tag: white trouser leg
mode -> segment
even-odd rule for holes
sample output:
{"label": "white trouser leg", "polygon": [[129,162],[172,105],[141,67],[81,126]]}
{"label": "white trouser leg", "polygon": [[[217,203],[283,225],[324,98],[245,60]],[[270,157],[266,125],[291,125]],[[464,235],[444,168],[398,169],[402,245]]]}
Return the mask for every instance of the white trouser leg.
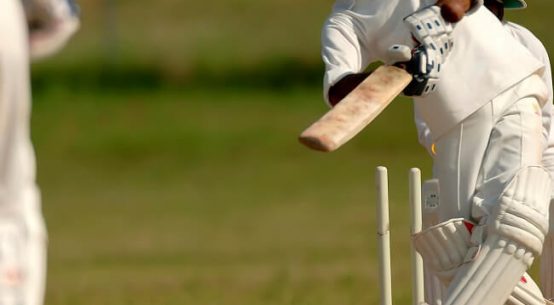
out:
{"label": "white trouser leg", "polygon": [[[439,184],[437,179],[431,179],[424,182],[422,186],[422,230],[426,230],[433,226],[435,226],[439,223],[438,218],[439,217],[438,213],[440,193]],[[446,293],[446,287],[435,274],[428,262],[428,258],[423,258],[424,262],[424,287],[425,301],[427,304],[442,305],[442,300]]]}
{"label": "white trouser leg", "polygon": [[20,0],[1,0],[0,5],[0,65],[0,305],[43,305],[46,258],[46,235],[40,207],[40,198],[35,182],[35,163],[34,154],[30,140],[30,119],[31,103],[30,99],[29,58],[27,27]]}
{"label": "white trouser leg", "polygon": [[522,166],[542,166],[542,150],[545,145],[542,133],[542,119],[540,113],[540,106],[533,96],[537,82],[543,82],[534,74],[511,89],[506,91],[474,113],[443,136],[435,140],[436,153],[433,165],[433,174],[440,182],[440,192],[439,221],[445,221],[454,218],[472,219],[484,216],[483,211],[475,211],[474,196],[478,191],[482,197],[479,203],[486,199],[493,203]]}
{"label": "white trouser leg", "polygon": [[47,240],[45,227],[39,207],[39,194],[35,188],[31,188],[14,198],[19,205],[16,210],[3,208],[0,212],[0,305],[39,305],[43,303],[46,271],[46,246]]}
{"label": "white trouser leg", "polygon": [[[452,276],[463,266],[464,260],[471,248],[476,245],[472,239],[470,234],[475,225],[461,219],[453,219],[446,222],[427,228],[421,232],[414,235],[413,239],[415,247],[422,256],[426,267],[426,303],[436,305],[443,304],[443,299],[446,294],[446,286],[449,286],[452,280]],[[524,274],[520,279],[505,304],[510,305],[541,305],[545,304],[541,291],[528,274]],[[493,290],[488,293],[495,293]]]}
{"label": "white trouser leg", "polygon": [[[473,114],[444,136],[436,140],[436,153],[434,168],[435,177],[439,179],[441,191],[440,203],[440,220],[444,221],[448,219],[461,217],[478,221],[482,218],[492,214],[499,203],[500,196],[521,168],[542,165],[542,150],[544,146],[540,106],[534,95],[534,88],[538,88],[540,80],[532,76],[502,94]],[[463,281],[464,273],[471,273],[479,269],[468,266],[460,269],[454,281],[458,287],[450,287],[446,304],[474,304],[480,296],[489,302],[485,289],[497,289],[502,298],[492,298],[487,305],[504,303],[520,277],[526,271],[528,261],[517,263],[521,268],[514,266],[510,271],[504,270],[497,275],[514,278],[505,283],[485,280],[490,285],[472,286],[475,281]],[[490,244],[482,247],[481,253],[491,258],[484,261],[486,268],[510,261],[498,247],[505,245],[510,252],[513,244],[509,239],[505,240],[501,237],[497,240],[489,240]],[[476,297],[465,297],[473,288],[477,290],[470,293]],[[513,246],[519,249],[519,245],[515,244]]]}

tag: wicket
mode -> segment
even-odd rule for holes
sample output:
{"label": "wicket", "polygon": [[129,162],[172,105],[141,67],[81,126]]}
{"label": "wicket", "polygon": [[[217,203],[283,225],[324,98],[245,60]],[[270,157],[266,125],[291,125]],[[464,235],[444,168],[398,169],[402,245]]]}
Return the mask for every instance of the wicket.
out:
{"label": "wicket", "polygon": [[[377,233],[379,257],[379,277],[381,305],[392,305],[391,280],[390,238],[389,204],[388,191],[388,176],[386,167],[380,166],[376,170],[377,202]],[[420,170],[416,168],[412,168],[409,173],[409,201],[411,212],[411,234],[421,231],[422,225],[421,202],[421,175]],[[411,249],[412,271],[412,305],[418,305],[425,304],[424,300],[423,271],[423,263],[421,258],[412,245]]]}

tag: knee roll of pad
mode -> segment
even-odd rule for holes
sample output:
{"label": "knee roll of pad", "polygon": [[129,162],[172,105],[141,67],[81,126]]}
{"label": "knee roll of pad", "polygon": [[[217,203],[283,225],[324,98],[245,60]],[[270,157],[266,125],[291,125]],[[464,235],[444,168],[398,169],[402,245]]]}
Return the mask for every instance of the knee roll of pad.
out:
{"label": "knee roll of pad", "polygon": [[487,222],[488,228],[488,235],[497,235],[502,236],[525,247],[535,255],[540,255],[545,237],[548,231],[548,219],[549,203],[551,188],[551,181],[549,173],[543,168],[538,166],[534,167],[527,167],[520,170],[510,183],[503,194],[500,196],[499,203],[492,212]]}
{"label": "knee roll of pad", "polygon": [[508,300],[521,277],[531,265],[535,257],[541,253],[543,241],[548,229],[548,209],[550,194],[550,176],[544,168],[537,166],[522,168],[515,176],[499,198],[497,205],[486,218],[482,219],[481,224],[476,230],[484,228],[484,240],[479,247],[470,249],[469,254],[466,258],[466,263],[461,266],[448,289],[448,295],[445,305],[473,305],[478,304],[501,305]]}
{"label": "knee roll of pad", "polygon": [[413,240],[416,250],[421,254],[423,259],[429,270],[435,274],[444,284],[448,284],[453,277],[458,267],[462,265],[469,249],[472,246],[471,241],[471,229],[474,224],[461,218],[456,218],[428,228],[414,235]]}

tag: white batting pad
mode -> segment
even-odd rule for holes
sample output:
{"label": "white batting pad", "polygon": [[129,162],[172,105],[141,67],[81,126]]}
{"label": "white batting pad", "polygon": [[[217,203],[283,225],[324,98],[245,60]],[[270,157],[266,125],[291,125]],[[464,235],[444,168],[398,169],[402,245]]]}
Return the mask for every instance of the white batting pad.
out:
{"label": "white batting pad", "polygon": [[519,171],[501,197],[499,203],[490,216],[488,223],[489,229],[489,234],[493,235],[496,233],[509,239],[521,244],[526,247],[536,255],[541,254],[545,236],[548,230],[549,223],[548,222],[549,204],[551,188],[551,181],[549,173],[542,167],[535,166],[524,168]]}
{"label": "white batting pad", "polygon": [[426,229],[414,235],[413,240],[415,248],[421,255],[428,269],[438,277],[446,286],[454,276],[459,266],[463,264],[464,260],[469,249],[472,246],[470,229],[474,224],[461,218],[457,218],[439,224]]}
{"label": "white batting pad", "polygon": [[438,305],[442,305],[442,301],[446,294],[447,288],[444,284],[429,268],[426,263],[424,265],[424,280],[425,302],[428,304]]}
{"label": "white batting pad", "polygon": [[[544,168],[535,166],[521,169],[510,183],[500,198],[497,206],[488,217],[483,218],[480,226],[475,228],[475,232],[482,228],[487,234],[485,241],[479,246],[470,249],[466,258],[466,264],[462,265],[449,287],[446,305],[473,305],[477,304],[498,305],[504,304],[524,273],[531,265],[535,256],[541,254],[543,241],[548,228],[548,206],[550,195],[550,176]],[[479,236],[474,232],[473,239]]]}
{"label": "white batting pad", "polygon": [[452,305],[473,305],[477,304],[498,305],[504,304],[521,277],[533,260],[533,254],[526,249],[497,235],[495,236],[490,236],[482,246],[476,258],[469,263],[461,266],[456,276],[449,287],[448,293],[448,297],[445,304]]}
{"label": "white batting pad", "polygon": [[[545,304],[544,298],[538,286],[526,272],[520,279],[508,298],[505,304],[508,305],[541,305]],[[425,263],[425,285],[426,301],[428,304],[441,305],[443,304],[443,298],[445,298],[447,294],[447,290],[446,286],[451,282],[447,279],[441,282],[440,277],[435,275],[435,270],[429,268],[428,262]],[[441,236],[440,230],[441,232],[446,228],[451,228],[452,224],[458,224],[456,227],[459,233],[459,236],[467,242],[467,250],[471,246],[471,242],[466,236],[468,224],[464,224],[463,227],[459,225],[459,220],[455,219],[435,227],[431,230],[436,230],[433,234]],[[459,261],[455,263],[459,268],[463,263],[463,256],[458,256]],[[431,261],[433,261],[435,257],[431,257]],[[458,270],[456,267],[454,271]],[[438,251],[444,251],[445,249]],[[442,273],[445,274],[444,270]],[[442,278],[445,279],[444,275]]]}
{"label": "white batting pad", "polygon": [[547,235],[543,246],[543,250],[541,258],[540,273],[541,286],[543,294],[546,299],[554,299],[554,199],[551,199],[550,204],[549,231]]}
{"label": "white batting pad", "polygon": [[505,305],[544,305],[545,301],[540,289],[537,285],[526,272],[520,279],[517,285],[508,299]]}

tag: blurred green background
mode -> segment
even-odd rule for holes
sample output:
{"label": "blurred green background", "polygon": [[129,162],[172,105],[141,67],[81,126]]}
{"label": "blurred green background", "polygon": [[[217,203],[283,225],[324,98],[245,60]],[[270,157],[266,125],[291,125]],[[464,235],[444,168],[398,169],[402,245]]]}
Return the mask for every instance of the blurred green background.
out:
{"label": "blurred green background", "polygon": [[[430,160],[417,143],[409,100],[399,99],[356,139],[333,154],[311,152],[297,144],[297,133],[327,110],[321,98],[320,28],[333,1],[271,0],[218,0],[206,2],[186,0],[81,0],[83,28],[62,54],[33,66],[34,105],[33,136],[38,158],[39,182],[43,192],[43,206],[50,234],[47,304],[193,304],[197,305],[344,304],[378,304],[374,190],[374,168],[381,164],[390,168],[394,304],[408,304],[410,297],[409,276],[409,212],[407,204],[407,174],[410,167],[422,167],[424,179],[430,175]],[[529,27],[551,50],[554,46],[550,18],[554,4],[547,0],[535,0],[527,10],[509,13],[508,17]]]}

